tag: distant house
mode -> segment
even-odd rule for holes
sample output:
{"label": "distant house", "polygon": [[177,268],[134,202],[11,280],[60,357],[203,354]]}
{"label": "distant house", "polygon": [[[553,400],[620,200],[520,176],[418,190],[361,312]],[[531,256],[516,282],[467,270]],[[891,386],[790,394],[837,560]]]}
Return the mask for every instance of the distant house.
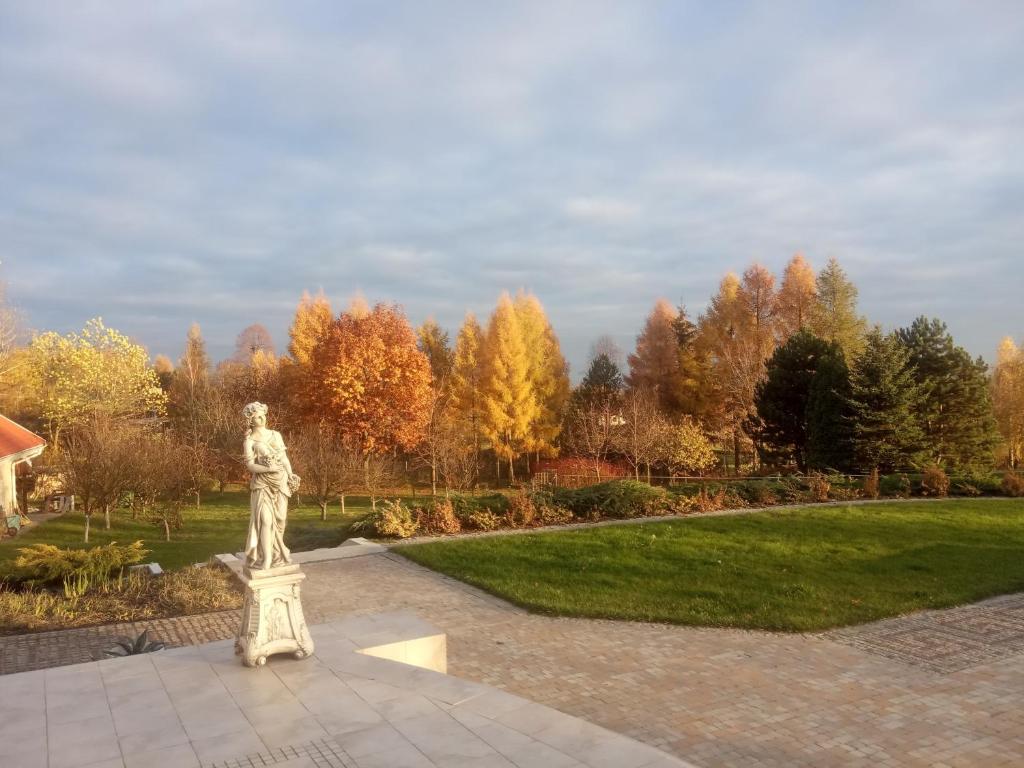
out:
{"label": "distant house", "polygon": [[46,444],[44,439],[0,414],[0,530],[2,530],[3,517],[15,515],[18,507],[16,488],[16,467],[24,462],[28,462],[42,454]]}

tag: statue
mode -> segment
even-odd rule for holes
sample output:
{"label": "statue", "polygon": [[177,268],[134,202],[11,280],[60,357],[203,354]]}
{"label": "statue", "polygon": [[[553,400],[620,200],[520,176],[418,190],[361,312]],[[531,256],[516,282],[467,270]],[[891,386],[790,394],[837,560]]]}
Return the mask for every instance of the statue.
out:
{"label": "statue", "polygon": [[251,515],[245,549],[246,563],[251,569],[265,569],[291,563],[290,553],[283,540],[289,499],[299,486],[300,478],[293,473],[280,432],[266,428],[268,407],[262,403],[254,402],[247,405],[243,412],[249,427],[243,445],[243,453],[247,468],[252,474],[250,483],[251,495]]}
{"label": "statue", "polygon": [[305,577],[298,564],[293,564],[284,537],[289,498],[298,490],[300,478],[293,473],[280,432],[266,428],[268,406],[258,402],[247,404],[243,412],[248,428],[243,445],[244,458],[251,475],[250,520],[245,546],[245,566],[242,573],[245,592],[241,626],[236,641],[236,652],[247,667],[265,665],[268,656],[279,653],[290,653],[301,659],[313,654],[313,643],[304,620],[300,598],[300,583]]}

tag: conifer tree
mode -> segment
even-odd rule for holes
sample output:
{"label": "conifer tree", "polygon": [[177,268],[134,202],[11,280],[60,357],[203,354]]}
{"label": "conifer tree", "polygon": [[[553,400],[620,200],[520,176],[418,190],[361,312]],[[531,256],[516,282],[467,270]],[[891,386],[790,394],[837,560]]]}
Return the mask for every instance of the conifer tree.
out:
{"label": "conifer tree", "polygon": [[676,327],[678,313],[666,299],[659,299],[648,316],[641,332],[637,337],[635,352],[628,356],[629,372],[626,382],[630,387],[646,389],[655,393],[660,407],[667,411],[676,411],[676,393],[680,371],[679,338]]}
{"label": "conifer tree", "polygon": [[585,399],[602,398],[610,397],[622,391],[624,385],[623,378],[618,366],[612,361],[606,353],[600,353],[593,358],[588,369],[577,390],[577,395]]}
{"label": "conifer tree", "polygon": [[796,253],[786,266],[777,299],[776,319],[779,338],[781,343],[801,329],[809,327],[811,322],[811,315],[816,299],[816,281],[814,272],[802,254]]}
{"label": "conifer tree", "polygon": [[867,325],[865,319],[857,313],[857,288],[848,278],[837,260],[833,257],[817,276],[815,286],[816,298],[810,317],[810,329],[818,336],[826,340],[838,343],[843,350],[848,364],[857,357],[864,346]]}
{"label": "conifer tree", "polygon": [[420,351],[424,353],[430,362],[432,377],[436,387],[446,387],[450,375],[453,362],[453,352],[450,346],[449,334],[441,328],[433,318],[429,318],[417,329],[418,345]]}
{"label": "conifer tree", "polygon": [[917,318],[910,326],[897,331],[897,336],[909,353],[908,365],[923,394],[919,415],[929,460],[934,463],[960,468],[990,465],[996,438],[996,430],[989,388],[987,367],[983,360],[973,360],[963,348],[956,345],[945,324],[937,319],[929,320],[922,316]]}
{"label": "conifer tree", "polygon": [[864,348],[852,367],[850,376],[851,390],[850,401],[853,445],[856,464],[864,471],[877,470],[887,472],[908,468],[918,462],[923,446],[923,437],[916,414],[924,396],[915,380],[909,362],[909,353],[895,335],[883,335],[880,329],[876,328],[867,335]]}
{"label": "conifer tree", "polygon": [[489,323],[485,346],[485,360],[482,393],[482,431],[492,444],[497,458],[508,460],[510,482],[514,478],[514,460],[531,447],[531,428],[538,416],[539,410],[535,390],[530,379],[530,358],[512,299],[506,293],[501,296]]}
{"label": "conifer tree", "polygon": [[481,328],[473,313],[467,313],[457,337],[453,355],[451,388],[452,392],[452,406],[456,413],[468,424],[479,460],[481,422],[483,395],[484,336]]}
{"label": "conifer tree", "polygon": [[837,344],[831,343],[826,354],[820,358],[810,387],[806,409],[807,439],[806,456],[807,466],[812,469],[845,471],[853,466],[853,442],[851,430],[852,415],[850,405],[850,374],[842,351]]}
{"label": "conifer tree", "polygon": [[537,411],[530,427],[526,450],[538,453],[553,454],[554,444],[560,432],[565,409],[570,393],[567,364],[561,352],[558,340],[540,302],[534,295],[519,292],[514,303],[516,317],[519,322],[528,360],[528,379],[533,390]]}
{"label": "conifer tree", "polygon": [[998,348],[996,365],[992,378],[992,393],[995,416],[1003,441],[1007,465],[1012,468],[1017,467],[1024,455],[1024,352],[1016,345],[1011,337],[1005,337]]}

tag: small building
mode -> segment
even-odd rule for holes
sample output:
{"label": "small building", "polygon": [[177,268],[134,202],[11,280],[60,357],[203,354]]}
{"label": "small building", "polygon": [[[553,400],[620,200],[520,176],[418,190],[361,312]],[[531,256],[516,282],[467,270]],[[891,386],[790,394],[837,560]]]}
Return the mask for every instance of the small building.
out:
{"label": "small building", "polygon": [[16,466],[28,462],[42,454],[46,444],[44,439],[0,414],[0,531],[2,531],[3,518],[16,515],[18,510],[16,483]]}

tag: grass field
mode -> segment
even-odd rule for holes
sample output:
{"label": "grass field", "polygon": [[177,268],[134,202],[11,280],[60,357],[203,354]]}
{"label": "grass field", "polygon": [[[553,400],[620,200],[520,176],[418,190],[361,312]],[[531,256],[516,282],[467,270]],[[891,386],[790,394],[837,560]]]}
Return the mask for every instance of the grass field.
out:
{"label": "grass field", "polygon": [[[164,541],[163,529],[143,521],[133,521],[126,509],[113,513],[111,530],[104,530],[102,514],[93,514],[90,531],[90,544],[103,544],[113,541],[128,543],[142,538],[151,554],[149,559],[160,563],[164,569],[178,568],[196,562],[204,562],[214,554],[239,551],[243,546],[249,518],[249,491],[241,490],[203,496],[201,508],[189,506],[183,509],[184,527],[171,533],[171,542]],[[304,550],[337,545],[350,535],[351,525],[368,511],[370,506],[368,497],[346,497],[346,515],[342,517],[338,503],[330,505],[327,522],[320,521],[320,508],[312,503],[290,509],[285,542],[293,549]],[[0,562],[16,557],[18,548],[37,543],[47,543],[65,547],[83,547],[84,515],[77,513],[55,518],[27,529],[15,539],[0,539]]]}
{"label": "grass field", "polygon": [[769,511],[731,517],[701,518],[571,531],[495,537],[408,545],[395,550],[409,559],[479,587],[534,611],[550,614],[787,631],[810,631],[864,622],[922,609],[951,606],[998,594],[1024,590],[1024,500],[953,500]]}

